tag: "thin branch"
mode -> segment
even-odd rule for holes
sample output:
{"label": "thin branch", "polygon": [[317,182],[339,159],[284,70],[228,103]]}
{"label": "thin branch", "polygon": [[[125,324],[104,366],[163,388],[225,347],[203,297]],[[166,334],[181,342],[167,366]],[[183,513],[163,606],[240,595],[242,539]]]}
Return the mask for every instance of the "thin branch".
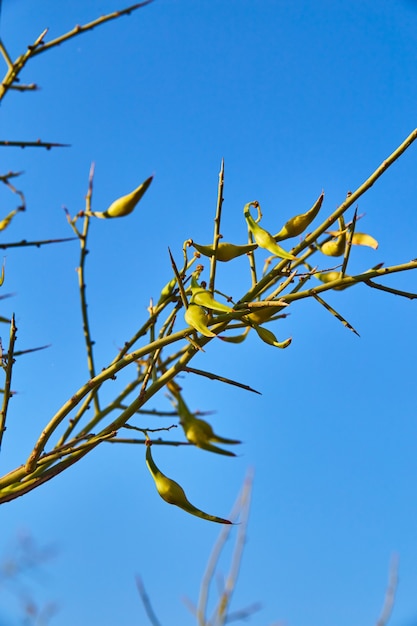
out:
{"label": "thin branch", "polygon": [[142,2],[134,4],[126,8],[100,17],[82,26],[78,25],[76,26],[70,31],[46,43],[42,42],[41,45],[33,50],[32,56],[35,56],[44,52],[49,49],[60,45],[64,42],[77,36],[93,29],[97,26],[101,25],[109,21],[116,19],[125,15],[130,15],[130,13],[151,3],[154,0],[146,0]]}
{"label": "thin branch", "polygon": [[[247,518],[250,502],[250,495],[252,483],[252,472],[250,472],[245,479],[244,485],[232,509],[229,519],[235,521],[241,513],[243,515],[242,522],[239,526],[239,533],[236,542],[231,571],[228,581],[229,585],[228,589],[229,597],[230,598],[237,576],[237,572],[239,569],[246,532]],[[231,527],[224,527],[220,533],[218,538],[213,548],[204,574],[201,583],[197,611],[197,616],[198,626],[207,626],[206,615],[210,586],[223,549],[231,531]],[[227,598],[221,597],[216,612],[220,618],[221,612],[221,606],[227,608],[228,602]],[[225,617],[225,611],[222,616]]]}
{"label": "thin branch", "polygon": [[372,288],[403,297],[410,299],[417,299],[417,294],[400,290],[393,288],[381,285],[370,280],[364,281],[366,285]]}
{"label": "thin branch", "polygon": [[7,147],[18,147],[22,148],[31,147],[37,147],[44,148],[48,150],[55,147],[70,147],[70,145],[66,144],[51,142],[44,142],[39,139],[35,141],[18,141],[4,140],[0,140],[0,146]]}
{"label": "thin branch", "polygon": [[15,345],[17,328],[15,324],[15,318],[13,314],[10,327],[10,335],[9,344],[5,369],[6,374],[2,408],[0,412],[0,450],[2,444],[3,436],[6,429],[6,420],[9,401],[12,394],[11,391],[11,387],[12,371],[14,363],[14,347]]}
{"label": "thin branch", "polygon": [[391,560],[388,584],[385,595],[383,606],[379,617],[376,623],[376,626],[386,626],[391,616],[393,610],[398,582],[398,572],[399,560],[398,555],[394,555]]}
{"label": "thin branch", "polygon": [[[86,294],[85,269],[86,258],[88,253],[87,244],[90,219],[88,215],[91,211],[94,171],[94,164],[93,162],[90,169],[89,178],[88,189],[86,197],[86,212],[83,224],[83,231],[80,237],[80,263],[77,269],[79,286],[82,320],[85,344],[87,355],[87,362],[90,378],[94,378],[96,374],[94,362],[93,346],[93,342],[91,337]],[[96,414],[100,412],[100,407],[97,389],[93,396],[94,407]]]}
{"label": "thin branch", "polygon": [[153,609],[149,598],[146,592],[142,579],[138,576],[136,576],[136,584],[138,591],[140,597],[146,613],[152,626],[162,626],[157,618]]}
{"label": "thin branch", "polygon": [[350,323],[340,314],[332,307],[320,297],[312,289],[311,295],[334,316],[347,328],[353,332],[359,337],[360,335]]}
{"label": "thin branch", "polygon": [[188,366],[183,370],[188,373],[193,373],[201,376],[206,377],[212,380],[217,380],[224,383],[228,384],[233,385],[246,390],[257,394],[262,395],[261,392],[254,389],[247,385],[222,376],[205,371],[197,369]]}
{"label": "thin branch", "polygon": [[125,9],[108,14],[92,21],[82,26],[78,25],[68,32],[46,43],[43,41],[49,29],[45,29],[37,38],[33,44],[29,45],[27,51],[12,62],[4,46],[0,39],[0,52],[5,60],[8,67],[8,69],[0,85],[0,102],[6,94],[18,81],[19,75],[29,60],[35,56],[59,45],[64,42],[90,30],[106,22],[129,14],[138,9],[151,3],[154,0],[146,0],[132,5]]}
{"label": "thin branch", "polygon": [[222,159],[219,175],[218,191],[216,211],[214,222],[213,249],[213,254],[210,259],[210,273],[208,290],[213,294],[214,293],[216,269],[217,262],[216,253],[221,236],[220,231],[222,206],[223,204],[224,174],[224,159]]}
{"label": "thin branch", "polygon": [[0,249],[4,249],[16,247],[26,247],[31,246],[40,247],[43,245],[55,243],[59,243],[71,241],[78,239],[75,237],[68,238],[63,238],[46,240],[32,241],[23,240],[19,242],[5,243],[0,243]]}

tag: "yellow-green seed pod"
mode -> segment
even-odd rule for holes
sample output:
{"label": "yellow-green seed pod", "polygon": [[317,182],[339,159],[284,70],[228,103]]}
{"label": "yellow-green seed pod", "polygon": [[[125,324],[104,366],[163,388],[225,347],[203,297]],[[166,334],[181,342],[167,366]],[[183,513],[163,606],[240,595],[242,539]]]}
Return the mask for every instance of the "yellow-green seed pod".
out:
{"label": "yellow-green seed pod", "polygon": [[269,330],[263,327],[253,323],[253,327],[256,331],[259,337],[266,343],[275,347],[283,349],[289,346],[292,341],[291,337],[286,340],[279,342],[273,333]]}
{"label": "yellow-green seed pod", "polygon": [[378,248],[378,241],[368,234],[364,233],[354,232],[352,239],[352,244],[355,245],[368,246],[375,250]]}
{"label": "yellow-green seed pod", "polygon": [[322,205],[324,197],[324,192],[322,192],[318,199],[311,209],[305,213],[297,215],[287,221],[281,230],[275,235],[274,239],[278,241],[297,236],[304,232],[317,215]]}
{"label": "yellow-green seed pod", "polygon": [[199,272],[192,273],[190,289],[191,287],[191,298],[190,302],[218,312],[228,313],[233,311],[233,309],[226,305],[215,300],[210,292],[199,285],[196,278],[196,275],[199,275]]}
{"label": "yellow-green seed pod", "polygon": [[259,225],[253,218],[250,213],[250,207],[253,206],[258,209],[260,214],[259,203],[255,201],[256,202],[251,202],[245,205],[244,210],[244,215],[249,229],[255,241],[258,245],[260,247],[267,250],[280,258],[291,260],[296,260],[296,257],[286,251],[277,244],[273,236],[267,231],[261,227]]}
{"label": "yellow-green seed pod", "polygon": [[172,280],[167,283],[161,291],[160,296],[158,301],[158,305],[165,301],[171,296],[177,282],[177,278],[173,278]]}
{"label": "yellow-green seed pod", "polygon": [[343,255],[345,250],[346,244],[346,233],[345,224],[343,216],[339,216],[339,230],[337,234],[336,238],[326,242],[320,247],[321,252],[328,256],[337,257]]}
{"label": "yellow-green seed pod", "polygon": [[[227,242],[219,242],[216,252],[216,259],[221,262],[226,262],[255,250],[259,246],[255,244],[237,245]],[[210,257],[214,255],[214,248],[210,245],[202,245],[192,242],[197,251],[206,256]]]}
{"label": "yellow-green seed pod", "polygon": [[9,225],[16,214],[22,210],[22,207],[18,207],[14,209],[7,215],[7,216],[0,221],[0,231],[2,231],[6,229]]}
{"label": "yellow-green seed pod", "polygon": [[266,303],[264,307],[254,307],[252,312],[244,317],[257,324],[261,324],[266,322],[269,320],[283,308],[287,306],[285,303],[273,303],[278,305],[276,306],[269,305]]}
{"label": "yellow-green seed pod", "polygon": [[228,343],[237,344],[239,344],[243,342],[246,338],[250,329],[248,326],[243,333],[239,335],[230,335],[224,336],[226,335],[219,336],[219,340],[220,339]]}
{"label": "yellow-green seed pod", "polygon": [[216,337],[215,333],[209,330],[208,325],[208,317],[203,308],[195,303],[190,303],[184,314],[184,318],[187,324],[199,332],[203,335],[207,337]]}
{"label": "yellow-green seed pod", "polygon": [[153,175],[148,178],[132,192],[115,200],[105,212],[94,212],[93,215],[100,218],[112,218],[123,217],[131,213],[139,202],[150,185],[153,179]]}
{"label": "yellow-green seed pod", "polygon": [[211,442],[229,444],[238,444],[242,441],[220,437],[215,434],[211,425],[206,421],[196,417],[188,408],[179,393],[174,394],[177,400],[176,407],[185,436],[189,442],[202,449],[227,456],[237,456],[232,452],[228,451],[213,445]]}
{"label": "yellow-green seed pod", "polygon": [[5,261],[3,258],[2,270],[1,268],[0,279],[0,286],[2,286],[4,282],[5,274]]}
{"label": "yellow-green seed pod", "polygon": [[155,483],[157,491],[163,500],[180,508],[193,515],[209,521],[225,524],[233,524],[229,520],[208,514],[197,508],[189,502],[183,489],[177,482],[169,478],[162,473],[156,465],[152,457],[151,450],[151,441],[146,441],[146,463]]}
{"label": "yellow-green seed pod", "polygon": [[[333,282],[342,278],[342,272],[340,271],[328,271],[330,272],[316,273],[313,275],[319,280],[324,283],[328,283]],[[333,289],[338,290],[343,290],[347,288],[352,285],[345,285],[347,286],[342,286],[336,287]],[[345,277],[349,277],[346,274]]]}

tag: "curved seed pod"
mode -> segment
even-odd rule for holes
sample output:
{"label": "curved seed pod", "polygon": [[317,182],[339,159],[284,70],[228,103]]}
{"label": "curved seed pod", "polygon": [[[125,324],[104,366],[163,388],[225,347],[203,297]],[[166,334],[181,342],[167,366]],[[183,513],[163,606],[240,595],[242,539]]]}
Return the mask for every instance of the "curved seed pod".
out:
{"label": "curved seed pod", "polygon": [[321,252],[328,256],[337,257],[343,255],[345,250],[346,244],[346,232],[344,219],[342,214],[339,218],[339,227],[340,227],[338,236],[334,239],[326,242],[320,247]]}
{"label": "curved seed pod", "polygon": [[[342,272],[340,271],[328,271],[330,272],[319,273],[315,273],[314,276],[322,282],[324,283],[328,283],[333,282],[342,278]],[[343,290],[347,288],[352,285],[345,285],[347,286],[342,286],[336,287],[333,289],[338,290]],[[346,274],[345,277],[349,277]]]}
{"label": "curved seed pod", "polygon": [[283,308],[287,305],[284,303],[281,304],[277,303],[280,306],[267,306],[258,308],[254,308],[253,312],[249,314],[245,317],[256,324],[261,324],[266,322],[276,314]]}
{"label": "curved seed pod", "polygon": [[226,305],[215,300],[210,292],[199,285],[196,279],[196,274],[199,274],[199,271],[192,274],[190,287],[191,289],[191,298],[190,302],[218,312],[223,312],[228,313],[233,311],[233,309]]}
{"label": "curved seed pod", "polygon": [[0,231],[2,231],[6,229],[9,225],[16,214],[22,210],[22,208],[20,207],[16,207],[18,208],[13,209],[7,216],[0,221]]}
{"label": "curved seed pod", "polygon": [[131,213],[141,199],[153,180],[153,176],[151,176],[147,179],[132,192],[115,200],[105,212],[94,212],[93,215],[100,218],[112,218],[125,216]]}
{"label": "curved seed pod", "polygon": [[184,318],[187,323],[188,324],[203,335],[207,337],[216,337],[215,333],[209,330],[208,325],[208,317],[203,308],[195,303],[190,303],[184,314]]}
{"label": "curved seed pod", "polygon": [[237,335],[219,336],[219,340],[220,339],[226,342],[236,344],[242,343],[246,338],[250,329],[248,326],[245,330],[241,335]]}
{"label": "curved seed pod", "polygon": [[148,441],[146,445],[146,462],[149,470],[155,482],[156,488],[162,499],[169,503],[179,507],[191,514],[209,521],[225,524],[233,524],[229,520],[214,516],[206,513],[197,508],[189,502],[183,489],[178,483],[164,475],[155,464],[151,454],[151,442]]}
{"label": "curved seed pod", "polygon": [[292,341],[291,337],[286,340],[279,342],[273,333],[269,330],[263,327],[253,323],[253,327],[256,331],[258,335],[264,342],[268,344],[282,349],[288,347]]}
{"label": "curved seed pod", "polygon": [[322,205],[324,197],[324,192],[322,192],[318,199],[310,210],[305,213],[297,215],[287,221],[283,227],[274,238],[276,241],[280,241],[284,239],[294,237],[300,235],[307,228],[317,215]]}
{"label": "curved seed pod", "polygon": [[[226,242],[219,242],[216,253],[216,259],[221,262],[227,262],[231,260],[254,250],[259,246],[255,244],[237,245]],[[214,255],[214,251],[211,245],[206,246],[191,242],[197,251],[206,256],[210,257]]]}
{"label": "curved seed pod", "polygon": [[174,289],[177,282],[177,279],[174,277],[172,280],[167,283],[161,291],[159,299],[157,304],[159,305],[170,297]]}
{"label": "curved seed pod", "polygon": [[175,394],[177,399],[176,407],[184,433],[188,441],[198,447],[205,450],[228,456],[237,456],[232,452],[228,451],[213,445],[211,442],[230,444],[238,444],[242,441],[220,437],[215,434],[211,425],[204,420],[197,418],[190,411],[185,403],[179,394]]}
{"label": "curved seed pod", "polygon": [[375,250],[378,248],[378,241],[371,236],[365,233],[354,232],[352,239],[352,244],[357,245],[367,246],[370,247]]}
{"label": "curved seed pod", "polygon": [[296,260],[296,257],[286,251],[277,244],[273,236],[267,231],[261,227],[259,225],[253,218],[250,213],[250,207],[253,206],[259,209],[259,202],[250,202],[244,206],[244,215],[249,229],[252,234],[255,241],[258,245],[260,247],[267,250],[273,254],[281,258],[291,260]]}

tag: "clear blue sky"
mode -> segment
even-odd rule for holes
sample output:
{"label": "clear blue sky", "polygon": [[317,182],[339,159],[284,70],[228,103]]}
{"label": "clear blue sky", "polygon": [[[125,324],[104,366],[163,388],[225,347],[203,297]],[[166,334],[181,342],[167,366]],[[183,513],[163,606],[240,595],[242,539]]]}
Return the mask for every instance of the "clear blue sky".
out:
{"label": "clear blue sky", "polygon": [[[61,141],[73,147],[54,151],[3,149],[1,171],[25,170],[19,184],[26,192],[28,211],[14,220],[4,239],[71,236],[62,207],[73,213],[83,208],[90,162],[96,161],[94,209],[101,210],[155,172],[155,180],[139,210],[123,220],[94,222],[88,264],[89,308],[99,367],[105,366],[147,315],[146,308],[171,276],[167,246],[179,257],[184,239],[210,242],[220,159],[225,157],[224,237],[243,244],[246,236],[242,212],[244,203],[258,199],[272,231],[293,215],[309,208],[324,188],[324,211],[329,213],[377,167],[417,125],[417,1],[307,0],[157,0],[151,5],[36,58],[21,78],[39,84],[41,92],[8,94],[1,107],[1,139]],[[383,602],[391,554],[400,555],[400,581],[392,625],[408,626],[417,620],[417,524],[416,303],[360,287],[333,295],[329,300],[360,331],[359,339],[314,302],[301,302],[275,332],[282,338],[292,335],[294,343],[283,352],[251,340],[239,347],[216,342],[194,364],[249,384],[262,392],[260,397],[204,379],[182,380],[190,409],[217,411],[210,419],[217,432],[244,440],[236,460],[191,449],[158,449],[158,463],[184,486],[192,502],[213,513],[227,517],[248,467],[255,467],[255,480],[248,540],[233,607],[237,609],[259,600],[264,608],[248,623],[260,626],[281,622],[293,626],[367,626],[375,623]],[[162,626],[188,626],[196,622],[180,600],[185,595],[196,601],[201,577],[219,527],[183,513],[160,500],[146,469],[143,448],[103,445],[77,466],[27,496],[1,507],[0,555],[10,552],[17,533],[26,528],[40,544],[54,544],[58,556],[30,581],[36,599],[56,601],[60,609],[51,622],[56,626],[95,623],[103,626],[148,624],[135,588],[134,575],[141,574]],[[16,295],[2,304],[3,313],[17,312],[19,349],[51,343],[49,350],[20,359],[16,369],[12,412],[0,459],[3,473],[24,461],[32,443],[49,417],[87,378],[77,290],[78,243],[45,249],[8,250],[5,290]],[[381,261],[391,265],[417,257],[417,150],[415,146],[360,200],[361,228],[378,238],[379,250],[355,249],[354,268],[365,269]],[[50,38],[125,5],[121,0],[57,1],[4,0],[0,34],[14,58],[48,26]],[[0,624],[20,624],[10,594],[0,589]],[[224,289],[237,298],[245,286],[245,276],[224,274]],[[416,274],[391,278],[386,284],[417,291]],[[1,216],[12,201],[1,189]]]}

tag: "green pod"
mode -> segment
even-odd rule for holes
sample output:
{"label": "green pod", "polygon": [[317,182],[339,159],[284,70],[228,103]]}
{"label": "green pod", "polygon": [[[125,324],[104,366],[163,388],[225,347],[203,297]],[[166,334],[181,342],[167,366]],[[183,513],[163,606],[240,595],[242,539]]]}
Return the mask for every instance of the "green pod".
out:
{"label": "green pod", "polygon": [[[258,247],[257,244],[236,245],[228,242],[219,242],[216,252],[216,259],[221,262],[227,262],[233,259],[253,251]],[[194,242],[192,244],[196,249],[197,251],[206,256],[211,257],[213,256],[215,251],[212,246],[201,245]]]}
{"label": "green pod", "polygon": [[269,320],[283,308],[285,308],[285,304],[278,306],[269,306],[254,308],[253,312],[244,317],[247,318],[252,322],[256,324],[261,324],[266,322]]}
{"label": "green pod", "polygon": [[[316,273],[313,275],[319,280],[324,283],[330,283],[340,279],[343,277],[341,271],[328,271],[330,272]],[[342,286],[336,287],[333,289],[338,290],[343,290],[349,287],[351,285],[345,285],[347,286]],[[345,277],[349,277],[347,276],[345,275]]]}
{"label": "green pod", "polygon": [[202,449],[227,456],[237,456],[232,452],[228,451],[213,445],[211,442],[227,444],[240,444],[242,441],[221,437],[215,434],[211,425],[206,421],[196,417],[189,409],[179,394],[176,394],[177,402],[176,408],[186,437],[189,442]]}
{"label": "green pod", "polygon": [[250,202],[244,206],[244,215],[249,229],[254,239],[258,246],[281,258],[289,260],[296,260],[295,256],[287,252],[277,244],[273,236],[267,231],[261,227],[259,225],[253,218],[250,213],[250,207],[253,206],[259,209],[259,202]]}
{"label": "green pod", "polygon": [[253,323],[253,327],[257,333],[260,338],[266,343],[275,347],[283,349],[287,347],[291,344],[292,338],[288,338],[288,339],[281,342],[278,341],[274,334],[269,330],[263,327]]}
{"label": "green pod", "polygon": [[302,214],[297,215],[287,221],[281,230],[275,235],[274,239],[278,241],[297,236],[304,232],[317,215],[322,205],[324,197],[324,192],[323,192],[310,210]]}
{"label": "green pod", "polygon": [[100,218],[112,218],[123,217],[131,213],[139,202],[150,185],[153,179],[153,175],[148,178],[132,192],[115,200],[105,212],[94,212],[93,215]]}
{"label": "green pod", "polygon": [[346,247],[346,232],[344,219],[342,214],[339,218],[339,231],[337,234],[336,238],[326,242],[319,247],[322,253],[328,256],[337,257],[343,255]]}
{"label": "green pod", "polygon": [[209,330],[208,325],[208,317],[203,308],[195,303],[190,303],[184,314],[184,318],[187,324],[199,332],[203,335],[207,337],[216,337],[215,333]]}
{"label": "green pod", "polygon": [[158,305],[167,300],[171,295],[174,289],[177,282],[177,278],[173,278],[172,280],[167,283],[161,291],[160,296],[158,301]]}
{"label": "green pod", "polygon": [[229,520],[208,514],[197,508],[189,502],[183,489],[177,482],[169,478],[162,473],[156,465],[152,457],[151,450],[151,442],[146,441],[146,462],[149,470],[153,478],[158,492],[162,499],[168,503],[177,506],[189,513],[196,516],[209,521],[225,524],[233,524]]}
{"label": "green pod", "polygon": [[199,285],[196,279],[196,275],[200,272],[193,272],[191,279],[191,283],[190,287],[191,291],[191,298],[190,302],[218,312],[228,313],[233,311],[233,309],[227,305],[221,303],[214,299],[214,298],[210,292]]}

